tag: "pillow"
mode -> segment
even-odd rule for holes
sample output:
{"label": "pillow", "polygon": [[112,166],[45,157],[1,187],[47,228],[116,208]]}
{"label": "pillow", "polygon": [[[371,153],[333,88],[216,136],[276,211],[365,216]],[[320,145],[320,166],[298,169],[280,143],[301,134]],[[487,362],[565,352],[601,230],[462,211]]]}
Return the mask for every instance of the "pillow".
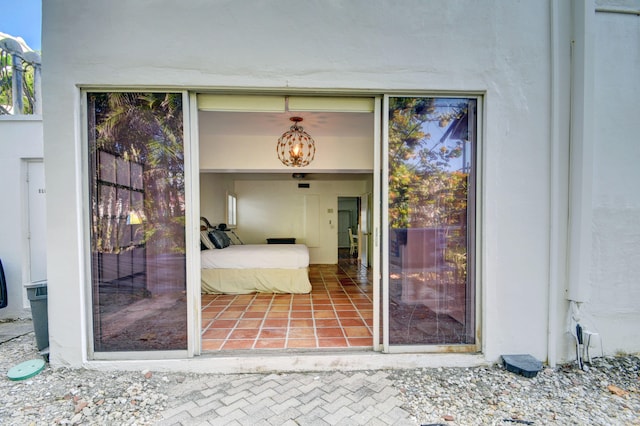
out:
{"label": "pillow", "polygon": [[208,233],[209,232],[205,230],[200,232],[200,235],[201,245],[203,245],[208,249],[213,249],[217,248],[215,246],[210,239]]}
{"label": "pillow", "polygon": [[209,231],[209,237],[215,248],[220,249],[225,248],[229,246],[231,241],[229,237],[227,236],[225,232],[217,230]]}
{"label": "pillow", "polygon": [[228,247],[232,243],[231,239],[226,232],[220,231],[217,232],[221,232],[222,236],[224,242],[223,247]]}

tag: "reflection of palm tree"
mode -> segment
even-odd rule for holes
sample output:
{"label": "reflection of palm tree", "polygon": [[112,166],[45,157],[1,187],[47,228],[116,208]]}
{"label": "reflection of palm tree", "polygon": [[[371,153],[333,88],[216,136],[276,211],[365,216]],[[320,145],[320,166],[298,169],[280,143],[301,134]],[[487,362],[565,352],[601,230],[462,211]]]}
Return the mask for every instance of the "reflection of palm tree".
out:
{"label": "reflection of palm tree", "polygon": [[147,220],[145,240],[155,242],[147,248],[155,247],[159,252],[175,251],[184,252],[184,161],[183,136],[182,95],[178,93],[90,93],[90,103],[94,105],[95,117],[96,149],[106,151],[126,160],[142,164],[145,196],[144,216]]}

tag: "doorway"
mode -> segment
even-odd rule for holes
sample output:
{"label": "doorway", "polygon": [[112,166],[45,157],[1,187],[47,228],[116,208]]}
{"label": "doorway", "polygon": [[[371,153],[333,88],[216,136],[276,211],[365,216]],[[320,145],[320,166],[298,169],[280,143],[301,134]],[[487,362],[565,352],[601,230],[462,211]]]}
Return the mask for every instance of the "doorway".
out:
{"label": "doorway", "polygon": [[27,282],[33,282],[45,280],[47,278],[46,269],[46,194],[45,185],[44,164],[42,160],[26,160],[27,202],[27,208],[28,228],[27,232],[28,254],[28,273]]}
{"label": "doorway", "polygon": [[[198,95],[197,132],[200,173],[200,216],[207,217],[213,225],[224,222],[223,193],[232,192],[237,196],[237,231],[246,245],[263,244],[270,239],[286,239],[307,245],[309,249],[309,279],[312,289],[309,294],[201,294],[200,344],[202,352],[248,349],[348,349],[371,350],[374,340],[374,301],[372,271],[362,270],[354,259],[337,259],[338,245],[349,253],[349,229],[358,234],[359,194],[371,191],[373,185],[374,137],[380,122],[374,118],[373,97],[345,98],[290,96],[255,96],[239,94],[235,96]],[[314,163],[303,169],[285,168],[273,151],[276,141],[291,124],[285,108],[301,108],[295,113],[303,118],[302,126],[316,141],[318,151]],[[344,198],[350,204],[344,208],[337,205],[342,194],[352,195]],[[367,110],[359,110],[363,99]],[[327,103],[316,106],[318,99]],[[333,112],[334,102],[340,106]]]}
{"label": "doorway", "polygon": [[342,196],[338,198],[338,259],[357,258],[359,253],[358,240],[360,209],[360,197]]}

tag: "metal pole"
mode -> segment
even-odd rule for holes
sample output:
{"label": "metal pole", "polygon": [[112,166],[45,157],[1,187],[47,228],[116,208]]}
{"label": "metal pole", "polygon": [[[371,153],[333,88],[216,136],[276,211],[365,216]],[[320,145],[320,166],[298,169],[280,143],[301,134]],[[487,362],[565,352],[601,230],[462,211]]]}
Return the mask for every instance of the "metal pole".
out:
{"label": "metal pole", "polygon": [[22,58],[16,54],[12,54],[12,94],[13,110],[13,114],[23,114],[24,108],[22,92],[23,90],[23,79]]}

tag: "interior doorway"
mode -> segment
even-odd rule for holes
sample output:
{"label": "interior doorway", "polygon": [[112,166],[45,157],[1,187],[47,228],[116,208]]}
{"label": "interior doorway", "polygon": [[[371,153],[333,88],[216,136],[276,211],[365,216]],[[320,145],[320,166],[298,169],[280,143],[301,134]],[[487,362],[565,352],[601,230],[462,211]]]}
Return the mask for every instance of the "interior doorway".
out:
{"label": "interior doorway", "polygon": [[360,205],[360,197],[346,196],[338,197],[338,258],[340,259],[357,257],[359,251],[357,241],[359,229]]}

